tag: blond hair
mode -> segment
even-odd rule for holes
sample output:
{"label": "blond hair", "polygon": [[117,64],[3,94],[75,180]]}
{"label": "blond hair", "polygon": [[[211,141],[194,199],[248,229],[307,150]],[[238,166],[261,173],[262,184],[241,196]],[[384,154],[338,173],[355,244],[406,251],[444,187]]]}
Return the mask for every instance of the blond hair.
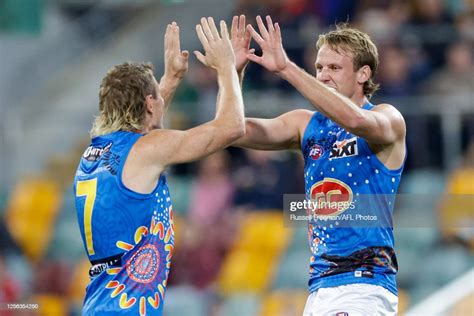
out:
{"label": "blond hair", "polygon": [[320,35],[317,42],[316,47],[319,50],[323,45],[327,45],[333,50],[341,54],[341,50],[346,53],[352,53],[354,70],[356,71],[365,65],[369,66],[371,70],[371,77],[364,83],[363,90],[364,95],[370,98],[379,88],[379,84],[375,83],[373,79],[377,71],[379,61],[379,57],[377,48],[370,38],[369,35],[356,29],[349,27],[347,23],[341,23],[336,25],[336,29],[327,33]]}
{"label": "blond hair", "polygon": [[155,82],[153,73],[154,69],[152,63],[136,63],[126,62],[115,66],[110,69],[102,80],[99,93],[99,114],[95,119],[91,131],[91,136],[93,137],[121,130],[126,131],[142,131],[144,118],[146,113],[145,102],[146,95],[151,95],[156,98]]}

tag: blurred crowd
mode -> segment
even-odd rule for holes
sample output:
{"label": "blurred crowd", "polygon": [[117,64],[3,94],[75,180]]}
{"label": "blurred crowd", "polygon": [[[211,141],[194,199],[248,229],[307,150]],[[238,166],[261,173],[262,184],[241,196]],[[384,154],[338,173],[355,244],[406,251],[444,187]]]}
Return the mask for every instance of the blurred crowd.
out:
{"label": "blurred crowd", "polygon": [[[339,22],[347,21],[370,34],[378,46],[381,64],[376,79],[381,85],[372,102],[391,102],[404,113],[413,113],[418,95],[450,101],[444,107],[461,107],[471,109],[462,118],[462,157],[453,157],[457,167],[448,170],[439,150],[442,126],[438,117],[406,115],[408,131],[408,158],[406,172],[400,190],[407,194],[431,194],[433,202],[422,210],[409,203],[398,204],[394,218],[404,221],[418,211],[432,223],[420,228],[410,227],[397,233],[400,268],[401,310],[425,297],[472,266],[474,262],[474,216],[470,199],[458,200],[455,195],[474,196],[474,103],[474,2],[470,0],[359,0],[239,0],[234,14],[246,14],[248,21],[253,22],[256,15],[270,15],[279,22],[283,33],[283,44],[290,58],[313,75],[317,36]],[[174,303],[173,298],[185,292],[188,299],[193,295],[203,312],[193,311],[197,315],[227,315],[248,307],[248,314],[278,315],[275,311],[286,311],[286,315],[300,315],[306,296],[306,280],[309,258],[304,227],[285,227],[277,215],[282,213],[283,194],[304,193],[303,160],[297,152],[266,152],[229,148],[194,164],[176,166],[168,171],[177,227],[176,244],[169,284],[169,315],[180,315],[187,306]],[[85,287],[88,281],[88,266],[77,226],[71,186],[74,170],[87,140],[79,139],[73,152],[52,156],[48,165],[37,176],[20,180],[8,198],[0,222],[0,302],[40,303],[42,315],[79,315]],[[170,125],[176,128],[186,128],[210,119],[213,115],[216,93],[215,75],[203,66],[193,63],[170,111]],[[263,71],[260,66],[249,64],[244,81],[245,103],[256,101],[245,96],[254,92],[262,99],[283,95],[302,104],[288,104],[288,108],[304,106],[304,102],[293,88],[274,75]],[[424,261],[425,272],[412,271]],[[0,309],[0,315],[17,315],[10,311]],[[36,311],[22,311],[26,315]]]}

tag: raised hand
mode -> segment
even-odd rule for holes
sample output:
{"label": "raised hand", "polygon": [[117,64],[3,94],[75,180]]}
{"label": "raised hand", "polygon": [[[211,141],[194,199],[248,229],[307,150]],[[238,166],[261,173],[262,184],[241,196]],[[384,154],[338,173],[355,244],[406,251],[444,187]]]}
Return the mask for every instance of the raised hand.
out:
{"label": "raised hand", "polygon": [[188,68],[188,62],[189,52],[185,50],[181,51],[180,45],[179,28],[176,22],[171,22],[173,23],[167,25],[166,31],[164,39],[164,75],[166,76],[179,78],[179,79],[183,78]]}
{"label": "raised hand", "polygon": [[246,19],[244,14],[239,16],[234,16],[232,20],[231,31],[231,41],[235,56],[236,64],[236,69],[238,73],[241,73],[249,62],[247,55],[254,53],[255,49],[249,49],[251,38],[250,32],[246,30]]}
{"label": "raised hand", "polygon": [[262,56],[258,56],[253,53],[247,55],[248,59],[261,65],[271,72],[279,72],[285,69],[289,62],[289,60],[282,45],[281,31],[278,23],[273,23],[270,16],[266,16],[267,26],[266,28],[260,16],[258,15],[256,19],[260,34],[249,24],[247,28],[253,38],[261,48],[262,52]]}
{"label": "raised hand", "polygon": [[231,67],[235,67],[235,58],[226,24],[224,21],[220,21],[220,35],[212,17],[207,18],[201,18],[201,23],[196,26],[197,35],[203,46],[205,53],[205,55],[198,51],[194,51],[196,57],[201,63],[218,71]]}

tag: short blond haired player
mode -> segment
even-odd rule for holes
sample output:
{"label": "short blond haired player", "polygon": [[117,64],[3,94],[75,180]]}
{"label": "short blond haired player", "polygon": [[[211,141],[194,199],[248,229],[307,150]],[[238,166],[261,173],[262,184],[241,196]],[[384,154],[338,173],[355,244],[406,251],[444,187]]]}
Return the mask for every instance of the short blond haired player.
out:
{"label": "short blond haired player", "polygon": [[[378,50],[367,34],[343,24],[328,33],[320,35],[317,44],[316,77],[312,76],[289,60],[283,47],[280,27],[267,16],[266,24],[257,16],[258,33],[251,25],[245,25],[245,16],[233,18],[231,35],[237,62],[237,70],[241,78],[248,61],[253,61],[292,84],[314,107],[316,111],[294,110],[272,119],[246,118],[246,135],[233,144],[238,146],[266,150],[301,149],[305,162],[304,173],[305,177],[306,197],[317,201],[353,203],[354,207],[316,209],[316,217],[308,222],[308,237],[311,250],[309,287],[310,293],[303,315],[396,315],[398,302],[396,280],[397,262],[395,254],[391,221],[395,194],[400,180],[406,155],[405,142],[406,127],[403,117],[391,104],[372,105],[368,100],[378,87],[373,81],[378,64]],[[262,49],[262,56],[257,56],[248,48],[251,36]]]}
{"label": "short blond haired player", "polygon": [[212,18],[202,18],[197,28],[197,33],[206,54],[195,52],[197,59],[217,72],[219,91],[215,118],[210,122],[185,131],[163,129],[163,117],[176,88],[188,68],[188,53],[180,49],[178,26],[174,23],[168,25],[165,36],[165,72],[159,83],[154,78],[152,65],[140,63],[123,63],[112,68],[102,80],[99,96],[99,114],[93,125],[91,143],[82,156],[74,181],[74,189],[79,226],[86,251],[92,266],[89,273],[91,280],[87,288],[83,309],[83,315],[162,315],[166,287],[174,245],[174,229],[171,200],[164,170],[172,164],[189,162],[206,156],[229,145],[244,134],[244,116],[242,97],[235,65],[235,59],[225,22],[221,21],[219,33]]}

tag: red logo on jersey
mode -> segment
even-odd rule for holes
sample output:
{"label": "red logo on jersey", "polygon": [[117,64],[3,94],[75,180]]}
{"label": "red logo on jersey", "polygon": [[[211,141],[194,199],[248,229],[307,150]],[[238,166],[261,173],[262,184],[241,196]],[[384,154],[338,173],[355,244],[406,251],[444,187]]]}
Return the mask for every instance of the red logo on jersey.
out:
{"label": "red logo on jersey", "polygon": [[353,203],[353,193],[351,188],[343,182],[339,180],[331,178],[325,178],[325,179],[314,184],[311,189],[311,199],[314,204],[313,205],[312,211],[314,215],[322,217],[339,215],[349,208],[354,208]]}
{"label": "red logo on jersey", "polygon": [[314,160],[316,160],[320,158],[324,153],[324,148],[318,144],[314,144],[316,145],[313,145],[309,153],[309,156]]}

